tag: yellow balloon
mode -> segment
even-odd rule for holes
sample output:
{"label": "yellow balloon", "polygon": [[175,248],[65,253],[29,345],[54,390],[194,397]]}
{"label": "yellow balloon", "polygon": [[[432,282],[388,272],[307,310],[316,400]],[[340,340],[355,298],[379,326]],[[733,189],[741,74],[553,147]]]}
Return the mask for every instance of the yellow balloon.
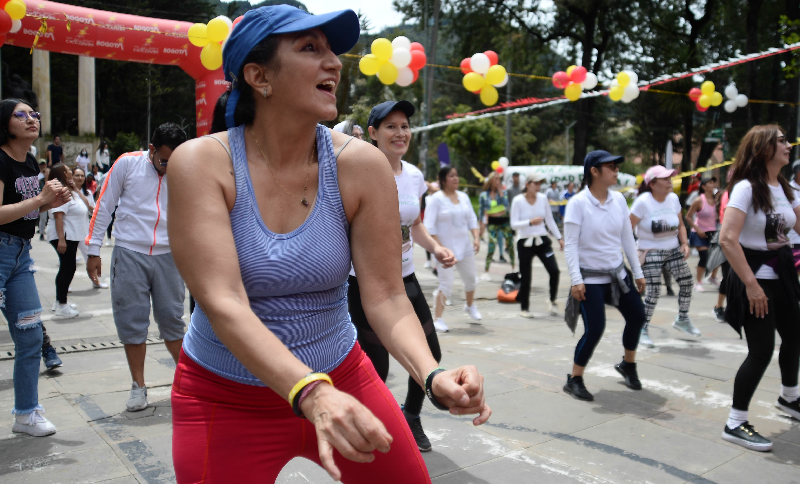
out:
{"label": "yellow balloon", "polygon": [[574,65],[570,65],[566,70],[567,75],[571,75],[572,70],[576,68],[578,66]]}
{"label": "yellow balloon", "polygon": [[711,106],[712,106],[716,107],[721,105],[723,101],[723,97],[721,93],[717,92],[714,92],[711,96]]}
{"label": "yellow balloon", "polygon": [[479,74],[474,72],[470,72],[463,77],[462,83],[468,91],[473,92],[481,90],[486,84],[486,80],[483,76]]}
{"label": "yellow balloon", "polygon": [[582,90],[581,85],[573,82],[568,85],[565,90],[565,96],[571,101],[576,101],[580,98]]}
{"label": "yellow balloon", "polygon": [[486,74],[486,83],[493,85],[501,83],[505,78],[506,74],[506,70],[503,66],[498,65],[491,66]]}
{"label": "yellow balloon", "polygon": [[490,85],[486,85],[481,89],[480,96],[481,102],[486,105],[489,106],[496,104],[499,98],[499,95],[496,88]]}
{"label": "yellow balloon", "polygon": [[207,34],[207,25],[200,23],[195,23],[189,28],[188,33],[188,38],[191,43],[196,46],[200,47],[204,47],[209,41]]}
{"label": "yellow balloon", "polygon": [[702,94],[698,100],[698,104],[702,107],[704,108],[708,108],[712,103],[712,96],[706,94]]}
{"label": "yellow balloon", "polygon": [[223,61],[221,45],[216,42],[209,42],[201,51],[200,58],[203,66],[211,71],[219,69],[222,65]]}
{"label": "yellow balloon", "polygon": [[625,88],[630,82],[630,76],[625,72],[619,72],[616,78],[620,87]]}
{"label": "yellow balloon", "polygon": [[609,96],[611,100],[615,102],[619,101],[622,97],[624,93],[624,87],[620,86],[615,86],[610,89]]}
{"label": "yellow balloon", "polygon": [[393,50],[392,44],[388,39],[384,38],[378,38],[372,42],[371,47],[371,51],[376,57],[382,61],[387,61],[391,58]]}
{"label": "yellow balloon", "polygon": [[377,57],[372,54],[366,54],[359,62],[359,67],[361,72],[367,76],[371,76],[377,74],[381,64]]}
{"label": "yellow balloon", "polygon": [[399,72],[396,66],[390,62],[386,62],[379,67],[378,74],[379,80],[386,85],[390,85],[394,83],[397,79]]}
{"label": "yellow balloon", "polygon": [[500,166],[499,161],[492,161],[491,165],[492,170],[498,170],[496,169]]}
{"label": "yellow balloon", "polygon": [[11,0],[6,4],[4,8],[5,10],[13,20],[21,20],[26,14],[26,7],[25,3],[20,0]]}
{"label": "yellow balloon", "polygon": [[228,33],[228,27],[227,23],[223,20],[219,18],[214,18],[208,22],[207,27],[207,34],[210,41],[217,42],[221,42],[227,37]]}
{"label": "yellow balloon", "polygon": [[701,90],[703,94],[710,96],[715,92],[715,84],[711,81],[706,81],[701,84]]}

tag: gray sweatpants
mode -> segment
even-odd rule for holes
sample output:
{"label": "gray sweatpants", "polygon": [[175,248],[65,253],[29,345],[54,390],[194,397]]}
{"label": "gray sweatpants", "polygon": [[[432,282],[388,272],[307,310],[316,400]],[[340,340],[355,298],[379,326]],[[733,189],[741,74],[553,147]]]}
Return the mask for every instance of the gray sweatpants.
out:
{"label": "gray sweatpants", "polygon": [[154,319],[158,326],[161,338],[166,341],[175,341],[184,338],[185,324],[182,318],[184,311],[185,286],[170,253],[152,256],[115,246],[112,253],[110,285],[114,320],[120,340],[123,344],[145,344],[150,323],[151,298]]}

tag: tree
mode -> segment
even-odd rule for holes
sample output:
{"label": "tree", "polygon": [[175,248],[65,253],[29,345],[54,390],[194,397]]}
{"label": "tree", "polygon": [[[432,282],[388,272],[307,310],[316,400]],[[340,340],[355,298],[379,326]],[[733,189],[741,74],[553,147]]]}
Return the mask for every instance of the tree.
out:
{"label": "tree", "polygon": [[[492,119],[483,118],[471,122],[454,124],[447,127],[441,137],[447,144],[454,156],[459,173],[464,176],[474,167],[482,172],[489,167],[492,161],[497,159],[502,155],[504,148],[504,131],[494,123]],[[459,107],[462,111],[467,111],[471,108],[463,105]]]}

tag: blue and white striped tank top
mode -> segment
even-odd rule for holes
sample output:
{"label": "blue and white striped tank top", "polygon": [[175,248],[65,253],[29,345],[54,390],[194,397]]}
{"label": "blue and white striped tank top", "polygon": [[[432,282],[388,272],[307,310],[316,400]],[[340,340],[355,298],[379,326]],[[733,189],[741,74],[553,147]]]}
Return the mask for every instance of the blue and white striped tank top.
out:
{"label": "blue and white striped tank top", "polygon": [[[349,318],[347,298],[347,279],[351,264],[349,229],[338,186],[337,165],[330,134],[325,126],[317,125],[316,139],[319,162],[319,180],[316,202],[306,222],[288,234],[276,234],[269,230],[262,220],[254,193],[246,157],[243,125],[228,130],[236,183],[236,199],[230,217],[242,278],[251,308],[263,323],[298,359],[317,372],[330,372],[343,361],[355,344],[356,330]],[[259,386],[266,386],[246,369],[218,339],[202,309],[197,305],[192,315],[190,326],[183,343],[183,349],[190,358],[206,369],[220,376],[240,383]]]}

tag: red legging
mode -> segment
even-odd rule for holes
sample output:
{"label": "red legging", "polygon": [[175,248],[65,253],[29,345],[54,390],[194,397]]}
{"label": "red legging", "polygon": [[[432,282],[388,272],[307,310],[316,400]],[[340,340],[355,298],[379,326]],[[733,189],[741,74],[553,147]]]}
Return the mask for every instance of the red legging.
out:
{"label": "red legging", "polygon": [[[284,466],[294,457],[303,457],[320,464],[315,427],[308,421],[295,416],[286,400],[270,389],[237,383],[207,371],[181,352],[175,375],[171,398],[173,415],[173,459],[178,484],[191,483],[274,482]],[[334,450],[334,459],[342,474],[342,482],[349,484],[373,483],[390,484],[418,484],[431,482],[424,462],[400,408],[391,393],[378,376],[371,362],[357,344],[341,364],[329,374],[336,388],[358,398],[385,426],[394,439],[389,453],[374,452],[375,460],[371,463],[357,463],[346,459]]]}

